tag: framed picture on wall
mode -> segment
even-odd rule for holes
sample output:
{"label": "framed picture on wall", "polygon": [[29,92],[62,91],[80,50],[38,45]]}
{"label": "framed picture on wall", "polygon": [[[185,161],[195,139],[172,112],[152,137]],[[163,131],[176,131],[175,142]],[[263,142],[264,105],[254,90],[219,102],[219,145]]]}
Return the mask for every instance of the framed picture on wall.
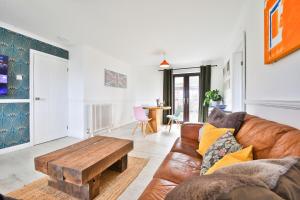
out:
{"label": "framed picture on wall", "polygon": [[223,76],[225,79],[230,76],[230,60],[228,60],[223,69]]}
{"label": "framed picture on wall", "polygon": [[226,67],[226,71],[227,75],[230,75],[230,61],[228,61]]}
{"label": "framed picture on wall", "polygon": [[228,60],[225,65],[223,69],[223,81],[224,79],[223,85],[224,91],[229,90],[231,86],[230,85],[231,76],[230,67],[230,60]]}
{"label": "framed picture on wall", "polygon": [[265,0],[264,19],[264,58],[265,64],[269,64],[275,62],[284,57],[292,53],[300,48],[300,0]]}
{"label": "framed picture on wall", "polygon": [[121,88],[127,88],[127,76],[123,74],[118,73],[118,87]]}
{"label": "framed picture on wall", "polygon": [[104,85],[108,87],[124,88],[127,88],[127,75],[116,72],[110,70],[104,69]]}
{"label": "framed picture on wall", "polygon": [[116,72],[109,70],[105,69],[105,72],[104,85],[110,87],[117,87],[118,85],[118,74]]}

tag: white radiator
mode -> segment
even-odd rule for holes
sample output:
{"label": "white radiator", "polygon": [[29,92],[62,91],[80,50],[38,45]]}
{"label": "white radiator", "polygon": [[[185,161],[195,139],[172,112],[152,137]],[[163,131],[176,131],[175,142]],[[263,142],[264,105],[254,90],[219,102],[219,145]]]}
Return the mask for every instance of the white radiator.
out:
{"label": "white radiator", "polygon": [[108,130],[110,131],[113,125],[112,122],[112,104],[89,104],[85,106],[85,111],[86,129],[87,133],[92,135],[100,131],[104,130]]}

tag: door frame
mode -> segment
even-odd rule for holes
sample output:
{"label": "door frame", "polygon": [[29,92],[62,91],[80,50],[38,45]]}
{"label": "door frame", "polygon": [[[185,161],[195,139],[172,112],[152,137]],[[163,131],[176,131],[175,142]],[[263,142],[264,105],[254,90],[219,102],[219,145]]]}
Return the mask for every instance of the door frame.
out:
{"label": "door frame", "polygon": [[[67,68],[69,68],[69,60],[59,57],[49,54],[39,51],[32,49],[30,49],[30,53],[29,80],[30,85],[29,86],[29,94],[30,118],[30,126],[29,130],[30,134],[30,142],[31,146],[37,145],[36,144],[35,140],[34,142],[35,137],[34,123],[35,123],[34,116],[34,56],[36,55],[47,56],[57,60],[66,62],[67,64]],[[68,86],[69,85],[69,81],[67,81]],[[68,131],[67,129],[67,133],[68,135]]]}
{"label": "door frame", "polygon": [[[246,45],[246,33],[245,31],[241,34],[238,45],[236,46],[235,50],[232,54],[232,67],[235,68],[231,71],[235,70],[236,60],[237,57],[236,56],[237,54],[241,54],[242,57],[240,66],[238,67],[241,67],[240,72],[238,75],[240,76],[241,87],[240,96],[241,109],[243,109],[239,111],[246,111],[247,105],[246,100],[247,102],[247,68]],[[232,96],[234,93],[234,91],[232,89]],[[232,77],[233,75],[235,73],[232,73]],[[233,96],[232,97],[231,96],[233,102]],[[234,80],[234,78],[231,79]]]}
{"label": "door frame", "polygon": [[[200,72],[198,73],[187,73],[177,74],[173,74],[172,81],[172,109],[174,113],[175,111],[175,78],[178,77],[183,77],[184,81],[183,95],[184,97],[184,104],[183,113],[184,111],[183,121],[189,121],[189,104],[185,103],[188,102],[189,102],[190,97],[189,96],[189,81],[188,77],[193,76],[198,76],[200,80]],[[186,97],[187,98],[189,99],[187,101]],[[199,87],[200,89],[200,85],[199,83]],[[187,94],[187,97],[186,96]]]}
{"label": "door frame", "polygon": [[242,80],[243,85],[242,86],[242,98],[243,108],[245,112],[247,109],[247,103],[246,105],[247,97],[247,35],[246,31],[243,31],[242,37],[242,41],[243,57]]}

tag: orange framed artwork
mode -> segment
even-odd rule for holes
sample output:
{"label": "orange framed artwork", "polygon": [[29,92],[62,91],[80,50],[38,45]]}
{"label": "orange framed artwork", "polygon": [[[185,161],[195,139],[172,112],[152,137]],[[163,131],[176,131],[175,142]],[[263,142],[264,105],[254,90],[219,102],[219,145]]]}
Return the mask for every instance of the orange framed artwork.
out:
{"label": "orange framed artwork", "polygon": [[265,0],[264,17],[264,56],[265,64],[270,64],[277,61],[282,58],[292,53],[300,48],[300,0]]}

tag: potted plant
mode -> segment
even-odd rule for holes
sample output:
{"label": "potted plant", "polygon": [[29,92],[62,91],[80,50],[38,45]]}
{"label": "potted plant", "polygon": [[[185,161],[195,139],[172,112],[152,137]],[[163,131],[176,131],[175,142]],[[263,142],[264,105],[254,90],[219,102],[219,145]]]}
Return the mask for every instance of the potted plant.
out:
{"label": "potted plant", "polygon": [[219,90],[210,90],[212,91],[208,91],[205,93],[205,97],[203,105],[205,106],[209,106],[210,105],[214,107],[218,106],[220,105],[222,100],[222,96],[219,94]]}

